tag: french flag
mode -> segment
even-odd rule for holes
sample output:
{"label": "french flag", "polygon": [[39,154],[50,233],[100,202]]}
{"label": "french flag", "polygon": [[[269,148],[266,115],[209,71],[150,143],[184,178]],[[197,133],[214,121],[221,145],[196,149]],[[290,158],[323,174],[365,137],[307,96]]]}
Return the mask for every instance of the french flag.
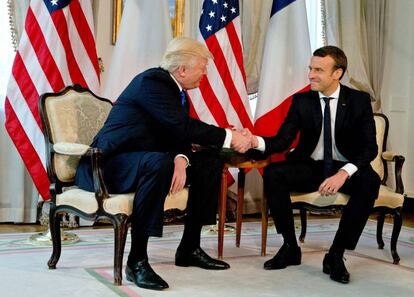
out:
{"label": "french flag", "polygon": [[274,0],[273,2],[270,21],[266,37],[261,75],[259,84],[258,97],[255,118],[255,127],[254,131],[256,135],[265,136],[272,136],[276,134],[284,119],[287,113],[291,103],[292,95],[309,89],[309,82],[307,76],[311,55],[311,50],[308,26],[305,0]]}

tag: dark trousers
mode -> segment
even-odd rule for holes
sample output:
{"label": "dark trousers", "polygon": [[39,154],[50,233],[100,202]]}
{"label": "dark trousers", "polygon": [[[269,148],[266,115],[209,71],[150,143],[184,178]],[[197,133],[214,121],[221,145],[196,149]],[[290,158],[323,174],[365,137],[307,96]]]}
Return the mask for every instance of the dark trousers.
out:
{"label": "dark trousers", "polygon": [[[276,226],[277,232],[282,234],[285,238],[294,235],[294,223],[291,202],[289,193],[292,191],[301,192],[308,192],[317,191],[323,180],[323,163],[319,161],[307,160],[309,161],[287,161],[270,164],[264,171],[264,186],[267,197],[271,215],[273,218]],[[378,194],[380,183],[380,178],[370,165],[366,167],[361,168],[346,181],[339,191],[350,195],[350,199],[344,208],[337,232],[333,243],[338,247],[351,250],[355,249],[357,243],[371,211]],[[334,161],[335,171],[340,168],[346,163]]]}
{"label": "dark trousers", "polygon": [[[155,152],[131,152],[118,155],[105,162],[104,171],[104,178],[110,193],[120,193],[135,192],[133,211],[131,217],[131,227],[134,233],[144,233],[149,236],[162,236],[164,202],[170,188],[174,169],[174,159],[169,153]],[[193,152],[189,157],[191,166],[187,168],[187,184],[189,188],[186,223],[196,226],[215,223],[220,185],[220,178],[222,163],[217,152]]]}
{"label": "dark trousers", "polygon": [[[174,170],[174,159],[169,153],[159,152],[129,152],[116,155],[103,161],[103,175],[109,193],[126,193],[135,192],[133,211],[131,215],[131,223],[132,235],[162,236],[163,222],[163,212],[165,199],[169,192]],[[185,223],[199,228],[203,225],[215,223],[219,196],[222,162],[217,151],[193,152],[189,157],[191,165],[187,169],[187,184],[189,188],[189,195],[187,207],[187,215]],[[79,164],[75,183],[84,190],[93,191],[92,172],[89,159],[84,157]]]}

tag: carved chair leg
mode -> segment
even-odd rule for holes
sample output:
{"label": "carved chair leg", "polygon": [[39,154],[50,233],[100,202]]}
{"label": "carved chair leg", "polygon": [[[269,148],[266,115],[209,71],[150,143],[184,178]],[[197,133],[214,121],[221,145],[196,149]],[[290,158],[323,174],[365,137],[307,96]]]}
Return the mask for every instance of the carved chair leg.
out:
{"label": "carved chair leg", "polygon": [[306,209],[302,208],[300,209],[301,227],[301,232],[299,237],[299,241],[302,243],[304,242],[306,234],[307,228],[307,213]]}
{"label": "carved chair leg", "polygon": [[61,240],[60,219],[60,215],[56,213],[55,209],[56,207],[51,205],[50,207],[49,218],[49,225],[51,236],[53,247],[52,255],[51,256],[48,262],[48,265],[49,269],[56,269],[56,265],[60,257],[61,253]]}
{"label": "carved chair leg", "polygon": [[393,215],[393,221],[394,221],[391,239],[391,252],[393,259],[393,264],[399,264],[400,258],[397,252],[397,248],[396,247],[401,228],[402,224],[402,218],[400,210],[396,210],[394,214]]}
{"label": "carved chair leg", "polygon": [[114,221],[114,233],[115,237],[114,252],[114,285],[118,286],[122,285],[122,275],[123,257],[126,240],[128,229],[128,217],[125,215],[119,215],[115,223]]}
{"label": "carved chair leg", "polygon": [[377,224],[376,237],[379,249],[383,249],[384,247],[384,242],[382,237],[384,221],[385,217],[385,213],[381,211],[378,215],[377,218]]}

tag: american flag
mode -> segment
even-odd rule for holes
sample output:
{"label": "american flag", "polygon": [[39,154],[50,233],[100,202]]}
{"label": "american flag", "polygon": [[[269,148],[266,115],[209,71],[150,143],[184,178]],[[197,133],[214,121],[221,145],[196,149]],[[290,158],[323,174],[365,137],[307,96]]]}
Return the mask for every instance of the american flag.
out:
{"label": "american flag", "polygon": [[85,87],[89,87],[93,92],[99,91],[99,70],[94,37],[92,8],[90,0],[31,0],[27,13],[24,29],[14,61],[10,78],[5,102],[6,122],[5,126],[24,162],[40,195],[45,199],[49,199],[49,182],[46,170],[45,157],[45,146],[41,122],[38,110],[38,97],[45,92],[56,92],[68,85],[78,83]]}
{"label": "american flag", "polygon": [[199,24],[200,40],[204,42],[214,56],[214,60],[209,62],[207,69],[208,74],[206,78],[202,80],[199,88],[188,91],[191,103],[190,114],[194,117],[208,123],[223,127],[228,127],[233,126],[237,128],[247,127],[251,130],[253,129],[251,112],[247,94],[245,71],[244,72],[239,5],[239,0],[204,0]]}
{"label": "american flag", "polygon": [[[257,105],[255,119],[255,134],[263,136],[272,136],[276,134],[288,112],[291,102],[292,97],[295,93],[309,89],[309,82],[307,76],[307,68],[310,62],[311,52],[306,10],[306,5],[305,0],[274,0],[268,30],[266,37],[261,74],[260,78]],[[279,160],[283,158],[281,154],[274,159]]]}

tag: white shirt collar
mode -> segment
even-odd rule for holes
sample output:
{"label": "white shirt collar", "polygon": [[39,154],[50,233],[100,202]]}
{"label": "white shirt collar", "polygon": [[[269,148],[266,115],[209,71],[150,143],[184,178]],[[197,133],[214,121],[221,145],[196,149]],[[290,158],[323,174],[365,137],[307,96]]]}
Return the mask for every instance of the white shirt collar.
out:
{"label": "white shirt collar", "polygon": [[[337,88],[329,97],[334,99],[338,99],[339,98],[340,88],[340,83]],[[318,92],[319,94],[319,98],[321,99],[325,97],[327,97],[327,96],[320,92]]]}
{"label": "white shirt collar", "polygon": [[177,85],[180,91],[180,92],[184,90],[183,89],[182,87],[176,79],[171,73],[169,73],[170,75],[173,79]]}

